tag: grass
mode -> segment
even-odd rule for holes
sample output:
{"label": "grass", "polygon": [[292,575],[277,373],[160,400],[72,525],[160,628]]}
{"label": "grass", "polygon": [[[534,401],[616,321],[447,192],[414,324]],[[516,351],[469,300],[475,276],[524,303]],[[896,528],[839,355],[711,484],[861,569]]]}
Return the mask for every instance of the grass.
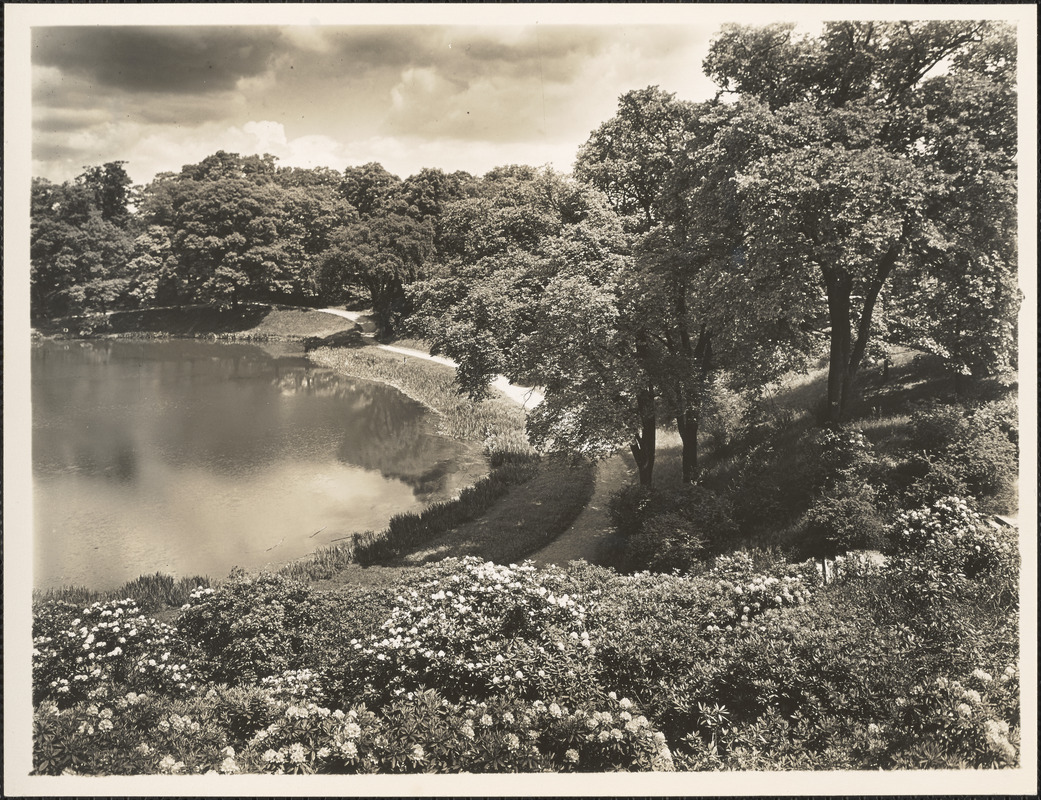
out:
{"label": "grass", "polygon": [[457,439],[489,443],[489,450],[529,450],[523,435],[525,415],[523,410],[507,399],[495,397],[476,404],[458,393],[452,370],[435,363],[405,357],[370,347],[348,347],[320,347],[309,353],[311,360],[318,365],[355,377],[382,382],[392,386],[436,412],[440,417],[441,433]]}
{"label": "grass", "polygon": [[451,557],[475,556],[502,564],[516,563],[531,555],[558,537],[569,528],[588,503],[594,488],[595,466],[587,461],[571,463],[561,460],[553,460],[544,463],[537,476],[517,487],[480,518],[458,526],[428,547],[416,549],[411,553],[390,563],[401,566],[415,566]]}
{"label": "grass", "polygon": [[187,601],[190,594],[197,588],[211,586],[211,579],[202,576],[184,577],[176,579],[169,575],[158,572],[152,575],[141,576],[116,589],[104,591],[98,591],[77,587],[65,587],[48,590],[38,590],[33,592],[33,602],[67,602],[85,606],[97,602],[127,599],[134,599],[142,611],[154,611],[182,606]]}

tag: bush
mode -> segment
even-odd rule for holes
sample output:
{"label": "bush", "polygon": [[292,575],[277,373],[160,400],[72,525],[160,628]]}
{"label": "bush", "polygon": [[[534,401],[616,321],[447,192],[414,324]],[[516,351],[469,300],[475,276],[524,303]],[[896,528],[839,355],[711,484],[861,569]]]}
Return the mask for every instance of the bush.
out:
{"label": "bush", "polygon": [[999,606],[1018,603],[1019,562],[1018,539],[1013,529],[991,527],[963,499],[952,497],[939,500],[930,507],[902,513],[889,529],[888,536],[896,558],[892,559],[889,571],[901,593],[911,601],[941,608],[949,607],[960,598],[978,594],[986,588]]}
{"label": "bush", "polygon": [[727,451],[741,432],[745,423],[745,417],[748,410],[748,404],[741,394],[727,389],[722,381],[715,381],[711,386],[703,403],[701,431],[717,456]]}
{"label": "bush", "polygon": [[664,739],[628,699],[605,698],[603,704],[564,705],[553,700],[498,699],[485,702],[452,703],[431,690],[401,695],[374,712],[358,705],[347,712],[329,710],[312,704],[287,707],[282,718],[255,736],[242,760],[249,771],[305,773],[331,773],[500,772],[644,770],[671,768],[671,758]]}
{"label": "bush", "polygon": [[841,482],[821,495],[814,503],[804,517],[806,555],[827,556],[831,557],[855,549],[879,549],[885,545],[885,526],[876,506],[876,493],[870,486],[861,483]]}
{"label": "bush", "polygon": [[598,690],[588,679],[595,650],[584,625],[586,610],[580,599],[553,590],[552,585],[533,566],[505,567],[471,558],[442,564],[438,570],[427,571],[415,585],[403,589],[380,632],[351,644],[357,655],[343,678],[346,692],[373,701],[390,699],[396,691],[415,691],[425,686],[436,686],[449,700],[482,699],[504,695],[532,698],[549,696],[586,697]]}
{"label": "bush", "polygon": [[74,614],[73,608],[67,603],[41,604],[34,616],[33,663],[33,702],[52,700],[64,707],[82,700],[102,700],[129,690],[181,694],[194,690],[197,677],[192,651],[175,629],[142,614],[134,601],[129,599],[94,604]]}
{"label": "bush", "polygon": [[687,485],[676,491],[668,492],[630,488],[623,490],[612,499],[611,514],[619,532],[625,536],[629,563],[635,568],[663,571],[696,569],[702,554],[720,551],[731,544],[739,529],[733,519],[731,503],[705,487]]}
{"label": "bush", "polygon": [[199,589],[182,608],[177,625],[182,634],[198,646],[202,654],[199,665],[209,680],[234,684],[251,684],[262,678],[303,667],[303,655],[310,650],[310,637],[323,620],[311,590],[305,584],[277,575],[263,573],[256,576],[236,575],[217,589]]}
{"label": "bush", "polygon": [[938,492],[946,488],[951,493],[966,494],[995,510],[1007,510],[1016,506],[1013,488],[1018,474],[1018,425],[1007,400],[985,404],[970,412],[961,406],[933,404],[921,408],[911,416],[912,446],[923,453],[917,457],[927,465],[925,473],[907,494],[910,502],[935,500]]}
{"label": "bush", "polygon": [[871,445],[861,430],[854,428],[842,429],[824,428],[809,432],[802,444],[812,468],[808,477],[813,492],[822,492],[839,484],[863,480],[868,474],[875,462]]}
{"label": "bush", "polygon": [[961,682],[940,677],[914,687],[907,697],[897,698],[898,712],[894,725],[889,728],[887,767],[914,769],[1012,768],[1019,765],[1019,703],[1018,670],[1010,665],[997,679],[979,668]]}

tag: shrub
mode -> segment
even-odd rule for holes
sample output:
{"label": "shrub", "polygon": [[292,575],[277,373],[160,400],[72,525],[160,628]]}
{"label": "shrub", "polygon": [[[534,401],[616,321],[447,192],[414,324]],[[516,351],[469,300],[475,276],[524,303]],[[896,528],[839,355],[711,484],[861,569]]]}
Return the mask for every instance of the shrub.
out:
{"label": "shrub", "polygon": [[1013,485],[1018,474],[1018,426],[1006,400],[983,405],[970,412],[958,405],[930,404],[916,411],[911,418],[912,446],[923,453],[929,468],[921,479],[922,485],[913,487],[909,495],[910,500],[929,500],[936,488],[950,487],[952,493],[964,493],[998,510],[1014,507]]}
{"label": "shrub", "polygon": [[641,573],[631,576],[618,576],[602,586],[591,603],[589,622],[604,684],[644,705],[653,724],[664,732],[670,741],[677,741],[694,728],[698,714],[697,703],[714,701],[712,686],[719,670],[729,662],[736,641],[767,618],[775,609],[807,602],[816,581],[816,569],[802,565],[772,575],[757,571],[748,554],[720,557],[715,568],[702,576],[676,576]]}
{"label": "shrub", "polygon": [[638,534],[648,507],[655,495],[653,490],[641,484],[629,484],[611,495],[608,508],[610,518],[618,534],[624,537],[628,538]]}
{"label": "shrub", "polygon": [[403,588],[395,606],[379,633],[351,644],[358,655],[344,679],[346,687],[368,699],[388,699],[397,690],[414,691],[424,686],[436,686],[448,699],[484,699],[495,696],[586,696],[597,688],[589,683],[590,666],[595,650],[584,627],[585,609],[581,599],[555,592],[532,565],[505,567],[469,558],[450,562],[451,574],[431,570],[412,587]]}
{"label": "shrub", "polygon": [[1019,553],[1016,532],[1006,528],[996,529],[984,523],[981,517],[959,498],[944,498],[930,507],[902,514],[888,532],[896,555],[892,558],[886,572],[893,585],[892,591],[926,613],[928,636],[955,643],[965,636],[974,637],[973,618],[991,619],[1014,611],[1018,606]]}
{"label": "shrub", "polygon": [[247,770],[277,773],[356,773],[592,771],[670,769],[672,761],[663,735],[655,730],[628,699],[605,698],[600,705],[567,706],[550,700],[497,699],[485,702],[450,703],[434,690],[403,694],[375,711],[357,705],[345,713],[312,705],[287,707],[281,718],[253,738],[243,760]]}
{"label": "shrub", "polygon": [[703,552],[719,551],[729,544],[738,531],[732,516],[732,507],[729,501],[704,487],[687,485],[673,492],[624,490],[617,495],[612,505],[612,515],[627,539],[627,555],[631,566],[640,569],[688,571],[695,568]]}
{"label": "shrub", "polygon": [[940,677],[914,687],[907,697],[897,697],[898,714],[894,725],[889,729],[888,762],[885,766],[911,769],[934,768],[954,769],[967,768],[1010,768],[1019,765],[1019,709],[1018,670],[1012,665],[996,678],[977,668],[968,678],[961,681]]}
{"label": "shrub", "polygon": [[902,513],[889,529],[888,537],[896,553],[907,558],[934,563],[952,573],[958,573],[970,578],[992,575],[1011,577],[1018,574],[1019,562],[1017,537],[1011,529],[992,527],[960,497],[950,497],[939,500],[930,507]]}
{"label": "shrub", "polygon": [[809,477],[812,489],[816,492],[823,491],[841,483],[855,482],[864,478],[874,463],[874,457],[871,445],[861,430],[854,428],[840,429],[824,428],[809,432],[802,445],[812,466]]}
{"label": "shrub", "polygon": [[701,430],[717,455],[726,451],[740,433],[744,425],[748,404],[741,394],[727,389],[722,381],[716,381],[711,385],[703,404]]}
{"label": "shrub", "polygon": [[303,654],[309,649],[309,638],[322,621],[318,605],[314,602],[312,591],[302,583],[268,573],[255,576],[236,575],[216,589],[199,589],[182,608],[177,625],[182,634],[200,648],[202,655],[199,666],[211,681],[248,684],[265,677],[301,667]]}
{"label": "shrub", "polygon": [[82,700],[101,700],[129,690],[181,694],[195,689],[196,667],[189,647],[175,629],[142,614],[133,599],[94,604],[81,610],[75,617],[68,603],[44,604],[34,614],[33,667],[33,701],[54,700],[64,707]]}
{"label": "shrub", "polygon": [[885,545],[884,523],[876,507],[876,493],[868,484],[844,481],[825,491],[814,503],[804,517],[806,555],[831,556],[853,549],[877,549]]}
{"label": "shrub", "polygon": [[102,703],[81,703],[64,710],[45,702],[35,709],[33,725],[34,747],[34,773],[48,775],[71,774],[98,775],[165,774],[233,773],[239,770],[226,735],[210,715],[211,701],[200,696],[179,701],[144,694],[129,693]]}

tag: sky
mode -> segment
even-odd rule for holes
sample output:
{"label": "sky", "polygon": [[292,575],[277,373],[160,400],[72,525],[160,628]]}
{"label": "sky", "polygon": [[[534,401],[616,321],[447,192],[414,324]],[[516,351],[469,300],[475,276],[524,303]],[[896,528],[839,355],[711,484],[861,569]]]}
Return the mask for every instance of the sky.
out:
{"label": "sky", "polygon": [[48,26],[32,30],[32,175],[60,181],[76,177],[85,166],[123,159],[134,182],[147,182],[158,172],[175,171],[220,149],[241,153],[272,153],[286,166],[326,166],[337,170],[375,160],[402,179],[426,166],[481,174],[496,166],[509,163],[546,164],[570,172],[577,150],[593,130],[614,114],[621,93],[655,84],[685,100],[708,99],[717,90],[700,69],[717,24],[691,23],[671,25],[520,24],[516,25]]}

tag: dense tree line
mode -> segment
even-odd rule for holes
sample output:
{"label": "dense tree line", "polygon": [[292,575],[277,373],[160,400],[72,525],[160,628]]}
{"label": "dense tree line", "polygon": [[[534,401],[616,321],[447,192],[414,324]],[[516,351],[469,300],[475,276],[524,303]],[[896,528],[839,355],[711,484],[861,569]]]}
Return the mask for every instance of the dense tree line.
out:
{"label": "dense tree line", "polygon": [[629,446],[644,484],[652,483],[656,430],[674,423],[682,439],[684,480],[697,479],[698,437],[709,386],[724,378],[735,388],[754,390],[824,354],[830,364],[825,419],[837,423],[849,414],[861,365],[897,342],[939,353],[959,375],[1011,374],[1015,370],[1017,290],[1015,37],[1005,25],[973,22],[843,22],[826,24],[818,36],[796,36],[792,25],[725,26],[715,38],[703,68],[721,89],[710,102],[688,103],[654,86],[622,95],[617,112],[579,148],[573,175],[511,164],[478,177],[428,168],[403,180],[374,163],[338,171],[280,167],[274,158],[219,153],[133,188],[120,161],[92,168],[62,186],[36,179],[32,191],[32,310],[36,319],[123,308],[205,303],[228,307],[248,302],[340,303],[363,297],[374,309],[382,332],[416,331],[459,362],[459,386],[479,398],[495,374],[545,387],[546,399],[528,420],[532,440],[547,448],[598,455]]}

